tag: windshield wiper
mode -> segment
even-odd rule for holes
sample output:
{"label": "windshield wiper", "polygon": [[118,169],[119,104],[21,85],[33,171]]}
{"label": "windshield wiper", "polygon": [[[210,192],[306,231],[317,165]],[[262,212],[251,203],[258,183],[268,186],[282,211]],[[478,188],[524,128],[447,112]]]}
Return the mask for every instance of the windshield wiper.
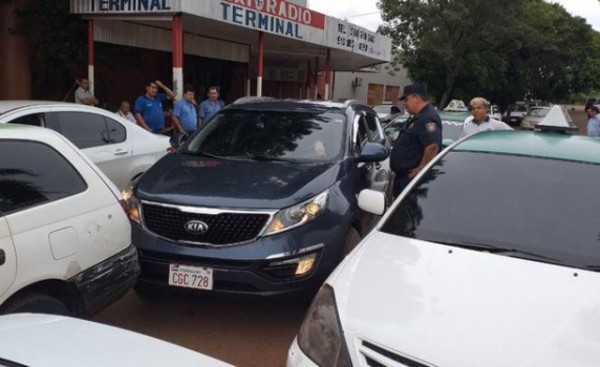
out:
{"label": "windshield wiper", "polygon": [[564,261],[536,253],[517,249],[478,243],[462,241],[435,241],[434,242],[467,249],[483,251],[495,254],[504,255],[511,255],[515,257],[526,259],[534,260],[546,263],[575,267],[579,267]]}
{"label": "windshield wiper", "polygon": [[260,161],[274,161],[289,162],[293,162],[293,160],[289,159],[272,156],[259,154],[246,153],[247,157],[253,160]]}
{"label": "windshield wiper", "polygon": [[197,155],[214,158],[221,158],[225,157],[223,155],[219,155],[214,153],[210,153],[205,151],[192,151],[186,150],[181,152],[184,154],[195,155]]}

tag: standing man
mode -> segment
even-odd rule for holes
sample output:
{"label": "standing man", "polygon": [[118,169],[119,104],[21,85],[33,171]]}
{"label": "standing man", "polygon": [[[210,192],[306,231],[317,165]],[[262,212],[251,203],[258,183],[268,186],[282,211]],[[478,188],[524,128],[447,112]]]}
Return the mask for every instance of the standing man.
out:
{"label": "standing man", "polygon": [[124,100],[122,101],[121,101],[119,109],[116,113],[118,115],[126,119],[135,124],[136,122],[135,118],[131,112],[130,109],[130,105],[128,101]]}
{"label": "standing man", "polygon": [[[161,134],[165,127],[163,111],[163,107],[168,99],[173,99],[175,95],[173,91],[167,87],[161,82],[161,81],[158,80],[154,81],[150,81],[146,86],[146,94],[138,97],[134,106],[134,115],[138,125],[147,130],[154,133]],[[158,93],[159,86],[166,93]]]}
{"label": "standing man", "polygon": [[74,98],[74,102],[78,104],[83,104],[93,106],[99,105],[99,101],[95,98],[93,96],[89,90],[90,86],[89,80],[86,78],[80,78],[78,82],[79,86],[75,92]]}
{"label": "standing man", "polygon": [[391,167],[395,174],[393,193],[396,198],[410,182],[438,153],[442,144],[442,126],[440,117],[434,107],[428,103],[427,89],[425,85],[417,83],[405,87],[400,100],[404,102],[406,110],[411,116],[400,131],[398,138],[394,141],[390,159]]}
{"label": "standing man", "polygon": [[224,102],[219,99],[219,92],[217,86],[210,86],[207,93],[208,98],[201,103],[199,109],[199,113],[198,126],[207,121],[224,107]]}
{"label": "standing man", "polygon": [[472,116],[465,119],[459,139],[482,131],[495,130],[514,130],[505,123],[494,119],[490,116],[489,111],[490,103],[485,98],[479,97],[475,97],[470,102],[470,107]]}
{"label": "standing man", "polygon": [[195,93],[193,87],[187,84],[184,89],[183,99],[177,102],[175,105],[172,117],[176,126],[180,126],[185,134],[192,134],[197,128],[198,117],[197,116],[197,105],[195,99]]}
{"label": "standing man", "polygon": [[591,106],[586,109],[586,113],[589,119],[587,125],[587,135],[593,137],[600,137],[600,109],[596,106]]}

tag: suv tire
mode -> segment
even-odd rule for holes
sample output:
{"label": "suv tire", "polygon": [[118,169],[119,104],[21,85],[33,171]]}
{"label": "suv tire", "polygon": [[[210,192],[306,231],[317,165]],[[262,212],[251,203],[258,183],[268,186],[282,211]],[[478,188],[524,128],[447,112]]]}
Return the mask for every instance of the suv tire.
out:
{"label": "suv tire", "polygon": [[343,256],[344,257],[348,255],[360,242],[361,241],[361,237],[359,233],[354,227],[350,227],[346,234],[344,243]]}

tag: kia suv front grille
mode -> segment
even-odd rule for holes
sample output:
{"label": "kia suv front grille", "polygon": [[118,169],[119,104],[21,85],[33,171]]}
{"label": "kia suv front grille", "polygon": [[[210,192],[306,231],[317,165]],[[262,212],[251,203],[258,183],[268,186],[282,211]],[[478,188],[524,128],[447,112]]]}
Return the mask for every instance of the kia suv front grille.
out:
{"label": "kia suv front grille", "polygon": [[204,210],[200,209],[150,203],[142,203],[142,218],[145,228],[156,235],[172,241],[194,244],[220,246],[233,245],[251,241],[257,238],[268,223],[272,215],[264,212],[242,212],[228,211],[218,212],[208,209]]}

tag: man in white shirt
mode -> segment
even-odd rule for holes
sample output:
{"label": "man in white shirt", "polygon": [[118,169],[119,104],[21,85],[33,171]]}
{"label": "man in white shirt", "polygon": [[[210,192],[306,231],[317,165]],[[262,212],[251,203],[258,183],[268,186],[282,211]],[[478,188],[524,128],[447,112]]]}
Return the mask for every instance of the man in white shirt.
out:
{"label": "man in white shirt", "polygon": [[131,112],[130,111],[130,104],[128,101],[122,100],[124,101],[121,101],[119,110],[115,113],[135,124],[136,122],[135,118]]}
{"label": "man in white shirt", "polygon": [[472,115],[465,120],[459,139],[482,131],[495,130],[514,130],[504,122],[493,119],[489,114],[489,109],[490,103],[485,99],[481,97],[475,97],[470,102],[470,107]]}
{"label": "man in white shirt", "polygon": [[90,81],[86,78],[81,78],[78,82],[79,88],[75,91],[74,102],[78,104],[83,104],[93,106],[97,106],[99,103],[98,99],[94,98],[90,91]]}

